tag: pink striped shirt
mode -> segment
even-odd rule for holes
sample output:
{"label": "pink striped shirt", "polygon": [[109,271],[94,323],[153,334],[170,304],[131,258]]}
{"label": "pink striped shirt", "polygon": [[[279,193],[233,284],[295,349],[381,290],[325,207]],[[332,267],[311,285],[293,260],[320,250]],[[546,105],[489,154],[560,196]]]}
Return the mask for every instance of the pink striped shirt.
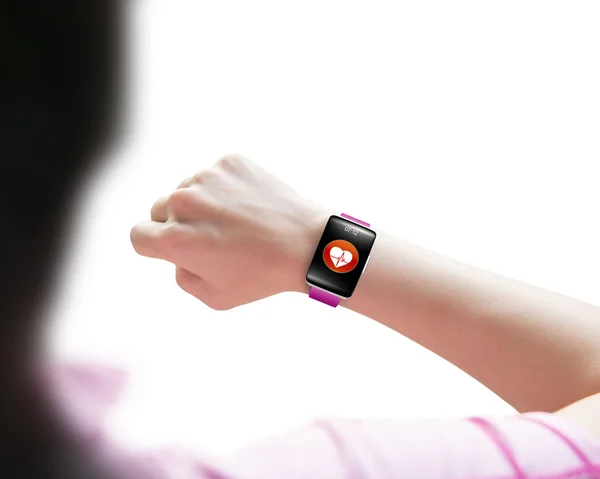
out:
{"label": "pink striped shirt", "polygon": [[420,419],[368,420],[338,419],[321,419],[296,430],[253,445],[227,457],[218,458],[207,455],[177,450],[151,451],[144,453],[119,450],[106,439],[102,431],[102,416],[116,399],[124,377],[115,371],[87,366],[70,366],[56,369],[52,375],[54,388],[73,425],[99,454],[119,468],[124,479],[397,479],[567,479],[600,478],[600,441],[561,418],[545,413],[533,413],[503,417],[425,420]]}

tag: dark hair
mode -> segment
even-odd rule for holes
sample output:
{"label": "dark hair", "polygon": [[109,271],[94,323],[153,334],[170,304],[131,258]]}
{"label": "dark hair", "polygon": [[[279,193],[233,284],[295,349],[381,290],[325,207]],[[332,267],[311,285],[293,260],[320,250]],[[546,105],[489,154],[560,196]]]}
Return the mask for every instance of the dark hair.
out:
{"label": "dark hair", "polygon": [[77,189],[115,130],[118,118],[118,99],[121,29],[124,7],[118,0],[6,0],[0,8],[0,59],[2,66],[0,77],[0,206],[2,226],[0,232],[0,281],[2,296],[0,303],[0,477],[45,479],[52,478],[70,479],[104,477],[96,466],[83,454],[52,411],[47,399],[36,394],[37,386],[29,372],[41,350],[45,300],[64,241],[68,218]]}

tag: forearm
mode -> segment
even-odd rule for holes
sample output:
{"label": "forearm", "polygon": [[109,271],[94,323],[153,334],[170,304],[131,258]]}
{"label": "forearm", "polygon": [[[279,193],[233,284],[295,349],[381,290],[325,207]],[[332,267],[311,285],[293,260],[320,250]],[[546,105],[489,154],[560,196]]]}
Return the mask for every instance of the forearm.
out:
{"label": "forearm", "polygon": [[[370,263],[352,298],[343,302],[345,306],[389,326],[455,364],[487,386],[519,410],[556,410],[600,390],[600,312],[595,307],[458,263],[378,232]],[[187,179],[169,196],[156,201],[151,211],[151,220],[138,223],[131,231],[132,244],[139,254],[168,261],[176,265],[176,280],[179,287],[214,309],[225,310],[285,291],[308,291],[304,277],[329,215],[328,211],[306,200],[288,186],[243,156],[226,154],[211,169],[202,171]]]}
{"label": "forearm", "polygon": [[359,283],[353,297],[341,303],[346,307],[371,318],[397,331],[451,362],[478,380],[520,411],[536,410],[553,411],[600,391],[600,309],[570,298],[478,269],[433,253],[383,233],[378,233],[369,265]]}

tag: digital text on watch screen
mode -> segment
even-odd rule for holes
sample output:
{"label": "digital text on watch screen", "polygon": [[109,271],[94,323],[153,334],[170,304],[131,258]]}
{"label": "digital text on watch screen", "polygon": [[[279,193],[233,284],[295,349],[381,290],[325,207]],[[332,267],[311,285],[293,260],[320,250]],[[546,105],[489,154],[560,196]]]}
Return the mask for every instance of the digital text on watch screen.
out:
{"label": "digital text on watch screen", "polygon": [[337,216],[331,216],[324,230],[306,277],[306,281],[310,284],[345,298],[352,296],[365,266],[375,240],[376,232],[353,222]]}

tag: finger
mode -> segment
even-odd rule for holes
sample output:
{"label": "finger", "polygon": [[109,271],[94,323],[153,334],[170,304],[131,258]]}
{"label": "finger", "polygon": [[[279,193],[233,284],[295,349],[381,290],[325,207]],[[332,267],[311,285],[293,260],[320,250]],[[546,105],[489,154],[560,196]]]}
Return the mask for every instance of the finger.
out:
{"label": "finger", "polygon": [[215,176],[215,169],[214,168],[210,169],[206,169],[199,171],[193,175],[187,178],[180,183],[177,189],[181,189],[188,188],[193,186],[202,185],[214,180]]}
{"label": "finger", "polygon": [[199,300],[212,309],[219,311],[231,309],[233,305],[226,301],[226,297],[215,295],[208,282],[202,278],[180,266],[176,266],[176,281],[179,287],[184,291]]}
{"label": "finger", "polygon": [[151,221],[166,223],[170,218],[183,221],[195,219],[197,215],[197,211],[199,207],[199,201],[197,193],[188,188],[183,188],[174,191],[171,195],[159,198],[154,204],[151,209]]}
{"label": "finger", "polygon": [[202,294],[201,293],[202,285],[203,281],[202,278],[180,266],[176,266],[176,282],[179,287],[184,291],[192,295],[198,299],[201,299]]}
{"label": "finger", "polygon": [[151,209],[151,220],[155,222],[161,222],[163,223],[167,221],[168,217],[168,207],[167,209],[168,196],[166,196],[158,199],[153,205]]}
{"label": "finger", "polygon": [[183,244],[185,236],[178,223],[166,223],[151,221],[145,221],[137,224],[133,227],[130,233],[130,240],[136,252],[141,255],[146,257],[162,259],[173,263],[177,263],[183,254]]}
{"label": "finger", "polygon": [[182,181],[178,186],[177,189],[180,189],[190,187],[195,181],[195,176],[190,176]]}

